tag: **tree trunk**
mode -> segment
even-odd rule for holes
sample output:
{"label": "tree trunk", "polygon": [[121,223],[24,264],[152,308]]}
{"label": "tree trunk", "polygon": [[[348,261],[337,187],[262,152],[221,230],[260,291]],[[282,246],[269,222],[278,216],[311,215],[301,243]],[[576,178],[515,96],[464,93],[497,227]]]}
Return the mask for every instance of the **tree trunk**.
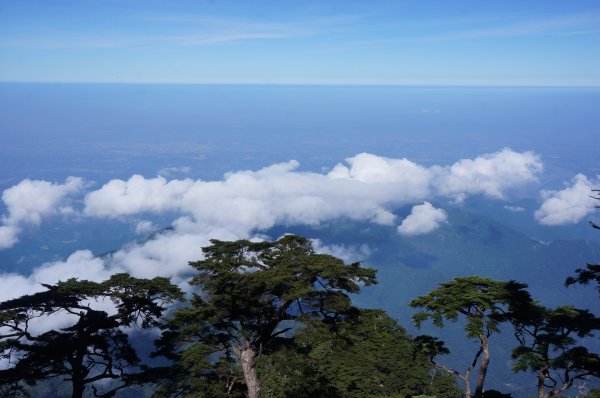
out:
{"label": "tree trunk", "polygon": [[551,398],[557,396],[571,387],[573,383],[572,384],[572,379],[568,379],[561,387],[555,387],[543,398]]}
{"label": "tree trunk", "polygon": [[457,371],[435,362],[431,359],[431,363],[435,366],[441,369],[447,373],[463,381],[465,385],[465,398],[471,398],[470,376],[472,368],[467,369],[464,375],[462,375]]}
{"label": "tree trunk", "polygon": [[468,378],[464,379],[463,379],[465,386],[465,398],[471,398],[471,391],[470,382]]}
{"label": "tree trunk", "polygon": [[256,357],[256,353],[252,347],[248,347],[243,349],[240,349],[238,354],[240,362],[243,372],[247,387],[247,398],[260,398],[260,385],[259,380],[256,373],[255,365]]}
{"label": "tree trunk", "polygon": [[81,379],[78,377],[73,377],[72,384],[72,398],[82,398],[84,392],[85,386]]}
{"label": "tree trunk", "polygon": [[545,378],[546,380],[545,370],[543,370],[538,373],[537,380],[537,384],[538,398],[548,398],[548,395],[545,390]]}
{"label": "tree trunk", "polygon": [[573,384],[572,379],[568,379],[562,386],[555,386],[547,393],[545,383],[549,376],[549,372],[548,368],[544,368],[538,372],[537,377],[537,382],[538,398],[550,398],[555,397],[570,388]]}
{"label": "tree trunk", "polygon": [[85,389],[85,385],[84,380],[87,372],[84,368],[83,363],[83,350],[79,344],[74,356],[70,358],[69,362],[71,366],[72,388],[72,398],[82,398]]}
{"label": "tree trunk", "polygon": [[484,383],[486,376],[490,360],[489,343],[488,337],[484,333],[479,336],[481,342],[482,356],[478,372],[477,381],[475,392],[475,398],[482,398],[483,394]]}

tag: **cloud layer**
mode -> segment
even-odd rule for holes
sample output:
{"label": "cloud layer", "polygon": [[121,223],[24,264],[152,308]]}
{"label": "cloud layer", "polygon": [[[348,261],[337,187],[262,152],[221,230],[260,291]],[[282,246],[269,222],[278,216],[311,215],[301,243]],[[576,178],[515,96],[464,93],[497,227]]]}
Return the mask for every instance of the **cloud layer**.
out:
{"label": "cloud layer", "polygon": [[599,202],[590,197],[593,189],[597,189],[600,185],[600,177],[596,177],[596,181],[591,181],[585,176],[578,173],[564,189],[557,191],[548,190],[540,192],[543,200],[541,207],[535,212],[534,216],[541,224],[548,225],[554,225],[573,224],[578,222],[592,213]]}
{"label": "cloud layer", "polygon": [[[90,251],[82,250],[73,253],[68,259],[44,264],[28,276],[0,275],[0,287],[5,299],[38,290],[40,283],[51,283],[71,277],[101,280],[116,272],[128,272],[137,277],[168,276],[183,287],[190,271],[188,261],[202,258],[201,247],[208,245],[211,238],[226,240],[246,238],[259,238],[262,231],[277,225],[313,225],[343,217],[386,225],[398,225],[393,209],[409,204],[422,203],[413,207],[411,214],[398,226],[398,232],[407,235],[429,233],[446,221],[446,213],[425,201],[435,198],[459,201],[470,195],[481,195],[493,198],[503,198],[509,190],[534,181],[543,168],[536,154],[505,149],[498,152],[460,161],[448,166],[425,167],[406,159],[393,159],[362,153],[334,166],[329,173],[302,172],[297,161],[275,164],[256,171],[240,171],[228,173],[220,180],[167,179],[163,176],[151,178],[135,175],[126,180],[111,180],[99,188],[85,193],[82,179],[70,178],[63,184],[26,180],[4,192],[3,199],[7,209],[0,232],[0,238],[6,247],[13,245],[21,225],[38,225],[44,217],[55,214],[87,218],[117,218],[129,223],[141,234],[151,232],[155,227],[147,220],[154,214],[173,215],[172,228],[145,241],[129,243],[110,255],[100,258],[93,257]],[[350,259],[364,260],[368,256],[369,248],[326,246],[319,242],[317,248]],[[76,192],[78,201],[74,202]]]}
{"label": "cloud layer", "polygon": [[382,224],[394,224],[395,217],[390,211],[391,207],[411,203],[438,196],[460,201],[471,195],[478,194],[494,198],[503,198],[508,190],[534,181],[542,169],[542,163],[536,155],[530,152],[519,153],[506,149],[496,153],[460,161],[450,166],[435,166],[427,168],[406,159],[391,159],[363,153],[347,159],[345,164],[339,163],[327,174],[311,173],[297,171],[299,164],[295,161],[273,165],[257,171],[241,171],[227,174],[222,181],[182,180],[168,180],[164,177],[148,178],[136,175],[126,180],[113,180],[86,196],[84,212],[88,216],[113,218],[144,213],[180,212],[189,216],[204,228],[226,228],[244,232],[271,227],[280,224],[314,224],[340,217],[371,221]]}

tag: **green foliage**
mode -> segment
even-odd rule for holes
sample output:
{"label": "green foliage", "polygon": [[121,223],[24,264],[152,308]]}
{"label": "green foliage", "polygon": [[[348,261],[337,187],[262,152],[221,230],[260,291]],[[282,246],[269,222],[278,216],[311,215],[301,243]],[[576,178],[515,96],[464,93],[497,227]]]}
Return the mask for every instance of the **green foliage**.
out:
{"label": "green foliage", "polygon": [[565,282],[565,286],[570,286],[574,284],[579,284],[586,285],[591,282],[595,282],[598,293],[600,298],[600,264],[587,264],[585,268],[579,268],[575,271],[577,275],[575,276],[568,277]]}
{"label": "green foliage", "polygon": [[[341,260],[329,255],[315,253],[308,239],[288,234],[275,242],[252,242],[245,240],[230,242],[211,240],[212,245],[202,249],[206,259],[189,263],[199,272],[190,283],[201,288],[201,293],[193,295],[189,306],[176,311],[167,323],[163,336],[159,342],[157,354],[161,354],[180,362],[197,343],[207,348],[205,354],[211,364],[218,357],[222,363],[234,364],[240,361],[242,351],[251,352],[254,362],[264,352],[269,351],[277,340],[289,336],[292,330],[307,319],[318,319],[329,322],[342,319],[352,307],[347,293],[357,293],[362,285],[369,285],[376,282],[374,270],[361,267],[360,263],[346,264]],[[170,391],[197,391],[189,383],[188,370],[179,366],[180,375],[171,377]],[[210,369],[205,378],[214,380],[216,370]]]}
{"label": "green foliage", "polygon": [[531,302],[531,297],[525,289],[527,285],[513,281],[505,282],[474,276],[457,278],[451,281],[443,283],[425,296],[418,297],[409,304],[413,307],[425,308],[412,317],[418,328],[426,319],[431,319],[436,327],[444,327],[444,320],[456,321],[462,315],[466,321],[465,326],[466,337],[478,340],[479,346],[470,364],[462,374],[455,370],[433,361],[436,354],[444,354],[449,351],[439,341],[428,338],[421,338],[420,349],[428,354],[431,359],[439,368],[463,381],[465,385],[465,396],[471,398],[471,389],[470,380],[473,369],[478,365],[477,382],[474,393],[475,397],[479,398],[483,397],[483,389],[490,359],[489,337],[495,332],[499,332],[498,324],[509,319],[510,314],[523,311]]}
{"label": "green foliage", "polygon": [[512,281],[506,282],[476,276],[460,277],[448,282],[442,283],[439,288],[435,289],[426,295],[417,298],[411,301],[410,306],[426,309],[417,313],[412,317],[418,328],[426,319],[431,319],[436,327],[444,327],[444,320],[456,321],[461,314],[466,318],[465,330],[468,338],[477,338],[481,333],[498,332],[497,324],[503,320],[503,315],[514,307],[531,301],[529,294],[525,289],[528,285]]}
{"label": "green foliage", "polygon": [[[151,280],[133,278],[126,274],[117,274],[100,283],[72,279],[52,285],[44,285],[45,291],[0,303],[0,348],[3,357],[15,362],[15,366],[0,371],[0,382],[5,383],[26,383],[33,386],[40,381],[61,377],[71,381],[73,388],[73,397],[81,396],[86,388],[93,390],[95,395],[107,397],[136,380],[143,367],[135,351],[129,343],[129,338],[124,328],[137,325],[142,328],[157,326],[166,305],[183,297],[181,291],[164,278],[155,278]],[[36,335],[31,330],[31,322],[42,317],[56,318],[71,325],[57,330],[48,330]],[[96,383],[103,380],[120,380],[121,384],[111,385],[103,392],[99,392]],[[105,299],[109,299],[115,308],[111,313],[94,307],[106,308]]]}
{"label": "green foliage", "polygon": [[416,346],[412,338],[392,319],[381,310],[355,310],[352,315],[340,322],[328,325],[321,322],[311,322],[298,330],[293,341],[261,358],[257,367],[263,381],[263,397],[333,397],[356,398],[379,397],[402,397],[425,394],[441,397],[456,397],[460,395],[451,378],[436,373],[427,358],[415,355]]}
{"label": "green foliage", "polygon": [[600,319],[589,311],[575,308],[571,306],[562,306],[555,309],[548,309],[534,303],[528,312],[513,320],[517,337],[520,345],[514,349],[512,355],[515,361],[513,371],[531,371],[536,373],[539,382],[552,391],[560,392],[571,387],[576,380],[591,377],[600,377],[600,355],[589,351],[586,347],[578,345],[578,338],[592,336],[593,332],[600,329]]}
{"label": "green foliage", "polygon": [[444,342],[438,338],[426,335],[421,335],[414,338],[415,348],[415,355],[426,358],[431,361],[436,357],[440,355],[445,355],[450,353],[449,349],[446,347]]}

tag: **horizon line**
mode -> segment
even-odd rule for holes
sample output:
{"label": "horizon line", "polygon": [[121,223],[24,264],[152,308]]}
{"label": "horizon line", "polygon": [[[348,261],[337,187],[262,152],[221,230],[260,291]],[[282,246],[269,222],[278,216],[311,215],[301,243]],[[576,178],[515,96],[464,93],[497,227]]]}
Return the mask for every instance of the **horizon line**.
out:
{"label": "horizon line", "polygon": [[314,83],[248,82],[162,82],[158,81],[152,82],[105,82],[83,81],[4,81],[0,80],[0,84],[4,85],[13,84],[66,85],[135,85],[190,86],[272,86],[315,87],[390,87],[449,88],[538,88],[600,88],[600,83],[583,85],[584,84],[487,84],[467,83],[463,84],[443,83],[334,83]]}

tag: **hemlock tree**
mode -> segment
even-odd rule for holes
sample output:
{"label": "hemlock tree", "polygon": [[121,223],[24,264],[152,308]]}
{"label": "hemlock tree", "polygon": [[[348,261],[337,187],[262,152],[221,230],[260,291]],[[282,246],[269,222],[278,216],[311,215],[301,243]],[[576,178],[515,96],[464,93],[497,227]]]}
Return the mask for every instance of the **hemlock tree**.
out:
{"label": "hemlock tree", "polygon": [[[157,326],[166,305],[182,298],[182,292],[165,278],[137,279],[125,274],[115,274],[102,283],[72,279],[52,285],[44,284],[45,291],[0,303],[0,346],[2,357],[14,364],[0,371],[0,382],[7,385],[24,382],[32,386],[41,381],[59,377],[72,383],[72,397],[81,398],[87,388],[97,397],[113,397],[116,391],[127,386],[142,374],[143,366],[130,342],[126,329],[135,326],[149,328]],[[65,324],[64,328],[48,330],[44,328],[44,324]],[[34,331],[41,329],[40,334]]]}
{"label": "hemlock tree", "polygon": [[517,319],[513,319],[515,334],[520,343],[518,347],[514,349],[512,355],[515,360],[514,371],[525,371],[530,370],[536,374],[538,398],[548,398],[555,397],[573,386],[574,382],[578,380],[584,380],[590,377],[600,377],[600,356],[579,344],[577,338],[592,336],[593,332],[600,329],[600,319],[588,311],[575,308],[571,306],[562,306],[555,309],[549,309],[533,304],[527,311],[522,313]]}
{"label": "hemlock tree", "polygon": [[189,263],[199,272],[189,283],[201,287],[201,293],[194,296],[189,307],[178,310],[169,322],[159,345],[165,351],[180,349],[179,356],[184,358],[189,351],[203,347],[201,351],[218,353],[219,358],[240,363],[249,398],[260,397],[261,386],[256,367],[258,358],[279,338],[283,338],[303,319],[336,319],[352,307],[347,294],[359,292],[361,284],[368,285],[376,282],[374,270],[361,267],[360,263],[346,264],[341,260],[330,255],[315,253],[308,239],[292,235],[287,235],[276,241],[270,242],[252,242],[245,240],[230,242],[212,240],[211,245],[202,249],[206,259]]}
{"label": "hemlock tree", "polygon": [[[434,354],[448,352],[445,348],[434,340],[428,341],[429,349],[434,349],[430,356],[436,366],[461,380],[465,386],[465,397],[471,397],[482,398],[484,383],[490,360],[489,339],[493,332],[498,332],[498,324],[504,320],[507,313],[511,311],[513,306],[521,306],[531,301],[530,295],[525,289],[527,285],[512,281],[506,282],[475,276],[457,278],[451,281],[440,284],[440,287],[423,296],[416,298],[411,302],[409,306],[425,309],[413,315],[413,320],[418,328],[425,320],[432,319],[434,326],[444,327],[444,320],[456,321],[460,316],[465,318],[465,329],[467,338],[479,340],[478,348],[470,364],[463,373],[434,361]],[[472,393],[470,377],[478,363],[477,380],[474,393]]]}

